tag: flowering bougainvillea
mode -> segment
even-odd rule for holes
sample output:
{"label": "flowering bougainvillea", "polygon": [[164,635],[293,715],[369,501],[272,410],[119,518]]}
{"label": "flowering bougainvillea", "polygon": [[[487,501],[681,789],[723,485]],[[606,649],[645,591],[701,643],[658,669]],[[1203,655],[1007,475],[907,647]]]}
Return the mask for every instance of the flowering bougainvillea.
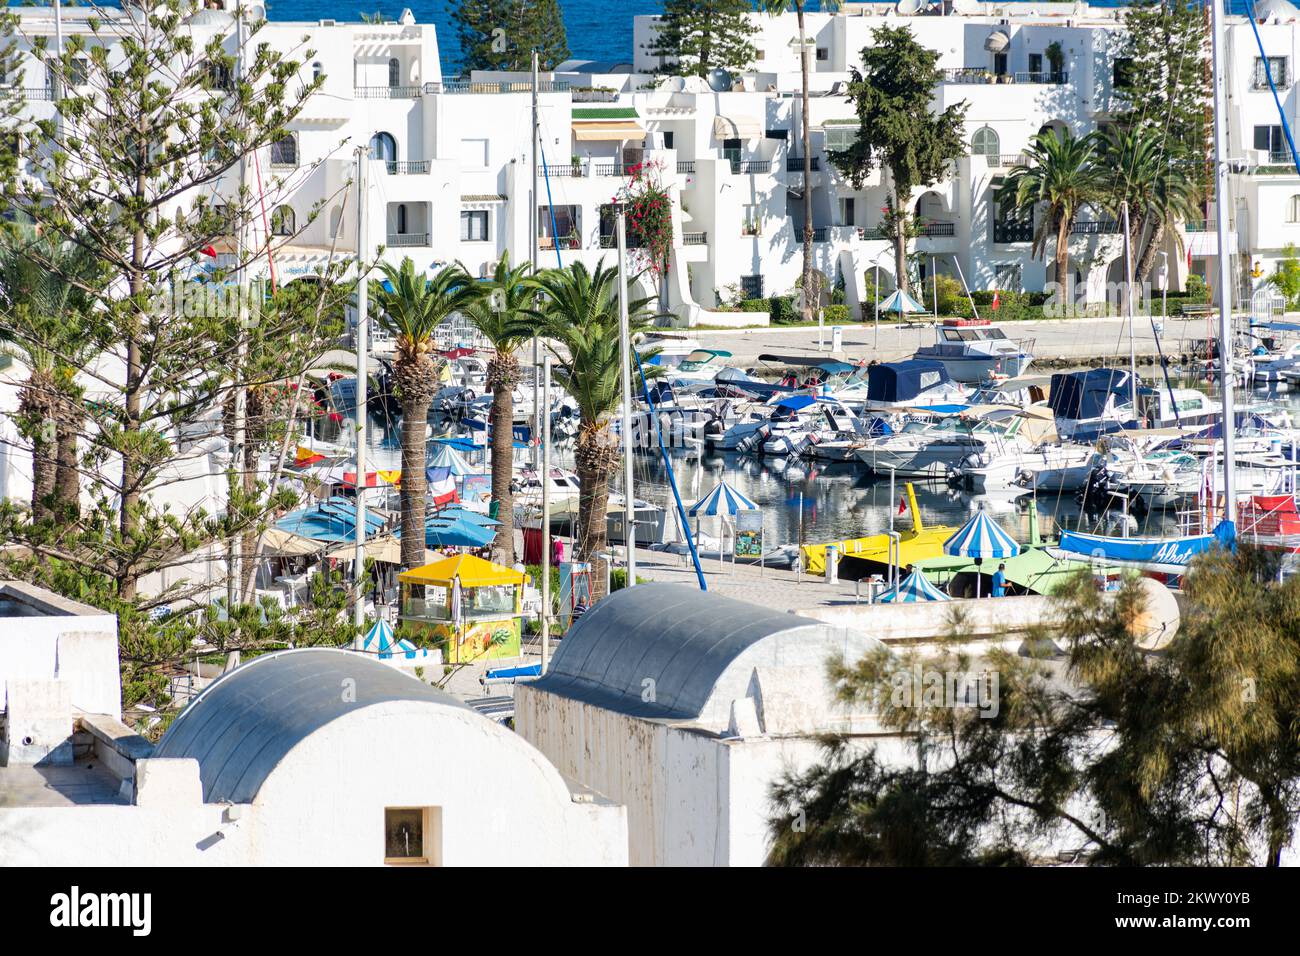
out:
{"label": "flowering bougainvillea", "polygon": [[662,162],[655,161],[627,166],[629,182],[615,202],[622,201],[625,205],[628,234],[638,240],[631,252],[641,266],[649,269],[657,280],[667,273],[671,259],[672,243],[672,198],[661,182]]}

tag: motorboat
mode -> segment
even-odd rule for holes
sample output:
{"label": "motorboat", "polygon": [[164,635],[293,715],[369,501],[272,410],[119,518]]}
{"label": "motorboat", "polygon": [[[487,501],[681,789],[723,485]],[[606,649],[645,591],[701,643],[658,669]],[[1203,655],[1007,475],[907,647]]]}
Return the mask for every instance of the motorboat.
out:
{"label": "motorboat", "polygon": [[937,336],[934,344],[920,347],[913,355],[914,359],[941,362],[954,382],[979,383],[996,374],[1014,377],[1024,374],[1033,360],[1032,342],[1022,342],[1010,339],[1002,328],[994,326],[986,320],[948,319],[936,329]]}
{"label": "motorboat", "polygon": [[942,364],[926,360],[908,360],[894,363],[878,363],[858,368],[841,387],[830,392],[830,396],[856,409],[871,411],[889,411],[912,407],[933,407],[949,411],[959,410],[968,404],[968,393],[964,386],[954,382]]}

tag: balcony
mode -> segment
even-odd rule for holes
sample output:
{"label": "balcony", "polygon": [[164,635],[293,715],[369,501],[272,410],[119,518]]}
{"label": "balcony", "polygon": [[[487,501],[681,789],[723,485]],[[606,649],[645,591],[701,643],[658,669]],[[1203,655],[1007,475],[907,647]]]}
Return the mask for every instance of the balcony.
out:
{"label": "balcony", "polygon": [[951,237],[955,237],[955,223],[935,221],[922,224],[920,227],[920,236],[928,238]]}
{"label": "balcony", "polygon": [[418,98],[422,95],[423,87],[417,86],[354,86],[354,99],[411,99]]}
{"label": "balcony", "polygon": [[[786,171],[802,173],[804,169],[804,157],[788,156],[786,163]],[[817,173],[820,169],[819,157],[813,157],[811,161],[811,170]]]}
{"label": "balcony", "polygon": [[414,233],[388,234],[386,245],[393,248],[414,247],[428,247],[430,243],[430,233]]}
{"label": "balcony", "polygon": [[1074,222],[1071,227],[1071,235],[1101,235],[1118,234],[1121,230],[1121,224],[1114,220],[1100,220],[1096,221]]}
{"label": "balcony", "polygon": [[682,244],[685,246],[702,246],[707,245],[707,232],[684,232],[682,236]]}
{"label": "balcony", "polygon": [[971,154],[984,156],[987,163],[990,168],[1008,168],[1020,165],[1028,165],[1029,158],[1024,152],[1013,154],[999,154],[993,155],[981,153]]}
{"label": "balcony", "polygon": [[0,85],[0,89],[7,93],[21,98],[27,101],[53,101],[53,90],[49,87],[26,87],[14,85],[8,86]]}
{"label": "balcony", "polygon": [[687,161],[679,160],[676,165],[676,172],[680,175],[693,175],[696,171],[696,165],[694,160]]}
{"label": "balcony", "polygon": [[1032,222],[1006,221],[994,221],[993,226],[993,242],[1001,244],[1031,242],[1033,238],[1034,228]]}
{"label": "balcony", "polygon": [[1037,72],[1014,72],[1014,82],[1018,84],[1068,85],[1069,77],[1068,71],[1039,71]]}
{"label": "balcony", "polygon": [[[432,94],[436,93],[457,94],[485,94],[530,93],[532,89],[531,81],[513,82],[476,82],[455,80],[424,84],[424,92]],[[538,80],[538,93],[566,92],[571,88],[568,81]]]}
{"label": "balcony", "polygon": [[429,173],[431,165],[430,160],[422,161],[387,161],[383,164],[388,175],[421,175]]}
{"label": "balcony", "polygon": [[770,160],[737,160],[733,159],[731,162],[731,171],[733,175],[742,175],[763,174],[770,173],[772,164]]}
{"label": "balcony", "polygon": [[1217,220],[1208,220],[1203,220],[1189,221],[1183,224],[1183,229],[1185,233],[1208,233],[1217,231]]}
{"label": "balcony", "polygon": [[632,176],[635,171],[640,169],[643,164],[639,163],[622,163],[606,162],[593,164],[592,169],[594,176],[603,177],[615,177]]}
{"label": "balcony", "polygon": [[[600,234],[598,244],[600,249],[612,249],[617,248],[617,238],[615,234]],[[644,246],[637,237],[629,233],[626,236],[626,249],[638,249]],[[576,244],[573,248],[577,248]]]}
{"label": "balcony", "polygon": [[1051,71],[1019,72],[1004,74],[996,74],[982,66],[944,69],[942,83],[971,85],[992,84],[1068,85],[1070,75],[1064,71]]}

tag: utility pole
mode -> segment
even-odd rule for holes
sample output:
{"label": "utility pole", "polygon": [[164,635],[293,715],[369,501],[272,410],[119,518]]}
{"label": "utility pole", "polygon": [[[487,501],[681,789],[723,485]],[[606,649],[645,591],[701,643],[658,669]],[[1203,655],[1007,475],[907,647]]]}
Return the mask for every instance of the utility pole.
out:
{"label": "utility pole", "polygon": [[[531,92],[532,149],[531,154],[531,198],[529,211],[531,263],[534,276],[538,270],[539,193],[538,188],[539,120],[538,90],[539,86],[539,65],[538,54],[535,49],[532,55]],[[539,338],[535,335],[532,340],[533,399],[533,418],[531,431],[532,463],[534,470],[538,467],[539,453],[538,442],[540,434],[539,369]],[[560,242],[558,235],[554,241]]]}
{"label": "utility pole", "polygon": [[633,489],[632,422],[630,373],[631,351],[627,290],[625,207],[621,202],[616,205],[616,225],[618,256],[618,291],[619,299],[623,450],[624,456],[624,478],[627,587],[636,586],[636,525]]}
{"label": "utility pole", "polygon": [[1236,522],[1234,433],[1235,425],[1231,298],[1231,267],[1228,245],[1228,228],[1231,211],[1227,164],[1228,154],[1224,65],[1224,17],[1223,0],[1212,0],[1212,68],[1213,82],[1216,225],[1218,252],[1220,319],[1219,342],[1225,506],[1224,519]]}
{"label": "utility pole", "polygon": [[367,224],[368,158],[367,148],[362,146],[357,151],[358,209],[357,240],[358,285],[357,302],[356,351],[357,382],[355,387],[356,479],[356,511],[354,581],[356,589],[353,620],[358,633],[364,625],[364,588],[366,543],[366,456],[368,385],[368,232]]}
{"label": "utility pole", "polygon": [[550,583],[551,558],[550,523],[550,485],[549,480],[551,443],[550,404],[551,380],[551,356],[547,355],[544,360],[542,388],[545,409],[542,439],[542,514],[541,601],[541,659],[540,674],[546,673],[550,655],[550,620],[551,606]]}

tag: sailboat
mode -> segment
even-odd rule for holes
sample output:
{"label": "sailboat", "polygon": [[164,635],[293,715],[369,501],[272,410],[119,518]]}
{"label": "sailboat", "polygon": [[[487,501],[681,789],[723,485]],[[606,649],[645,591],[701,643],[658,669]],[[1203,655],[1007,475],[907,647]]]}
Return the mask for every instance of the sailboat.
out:
{"label": "sailboat", "polygon": [[[1176,537],[1141,537],[1119,538],[1063,530],[1058,547],[1049,550],[1056,556],[1086,555],[1110,564],[1181,575],[1194,557],[1216,547],[1236,547],[1236,482],[1234,376],[1225,375],[1221,377],[1222,413],[1223,518],[1209,533]],[[1213,84],[1215,187],[1219,275],[1218,290],[1220,302],[1219,355],[1233,355],[1231,325],[1231,266],[1228,253],[1227,178],[1226,102],[1223,73],[1224,55],[1223,0],[1212,0],[1211,52]],[[1126,277],[1132,291],[1132,254],[1128,231],[1125,227],[1125,251]],[[1126,298],[1130,330],[1133,322],[1131,293]]]}

